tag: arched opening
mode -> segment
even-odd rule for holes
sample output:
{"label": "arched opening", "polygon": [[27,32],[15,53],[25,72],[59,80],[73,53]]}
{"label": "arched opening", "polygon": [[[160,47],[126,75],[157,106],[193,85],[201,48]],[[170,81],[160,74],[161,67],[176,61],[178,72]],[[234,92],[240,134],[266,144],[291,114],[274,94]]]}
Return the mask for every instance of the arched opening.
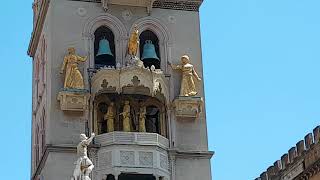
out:
{"label": "arched opening", "polygon": [[102,134],[109,133],[115,131],[155,133],[159,134],[167,138],[166,128],[167,130],[167,123],[165,113],[165,106],[163,102],[156,98],[144,95],[115,94],[111,93],[103,93],[95,97],[94,108],[94,122],[95,132],[98,134]]}
{"label": "arched opening", "polygon": [[115,49],[114,33],[108,28],[104,26],[101,26],[96,30],[94,34],[95,38],[94,43],[94,54],[95,64],[95,68],[100,68],[106,66],[114,66],[116,65],[115,56],[116,58]]}
{"label": "arched opening", "polygon": [[146,108],[146,131],[150,133],[156,133],[160,134],[160,111],[158,107],[151,105]]}
{"label": "arched opening", "polygon": [[107,175],[107,176],[106,180],[115,180],[115,176],[111,174]]}
{"label": "arched opening", "polygon": [[159,40],[157,36],[150,30],[144,30],[140,35],[140,59],[144,62],[144,66],[149,68],[153,65],[154,65],[156,69],[160,69],[160,59]]}

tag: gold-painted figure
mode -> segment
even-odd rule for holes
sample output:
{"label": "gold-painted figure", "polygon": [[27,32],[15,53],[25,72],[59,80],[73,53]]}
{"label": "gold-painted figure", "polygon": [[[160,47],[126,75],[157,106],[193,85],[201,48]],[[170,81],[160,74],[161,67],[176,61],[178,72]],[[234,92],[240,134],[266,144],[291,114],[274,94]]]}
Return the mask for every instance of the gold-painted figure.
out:
{"label": "gold-painted figure", "polygon": [[114,104],[112,101],[108,107],[107,112],[104,116],[104,120],[107,121],[107,132],[109,133],[114,131],[114,121],[115,115]]}
{"label": "gold-painted figure", "polygon": [[132,57],[136,57],[138,52],[140,42],[139,41],[139,33],[137,25],[134,26],[134,30],[131,34],[128,42],[128,54]]}
{"label": "gold-painted figure", "polygon": [[189,56],[185,55],[184,54],[181,58],[181,65],[176,65],[170,64],[173,69],[180,70],[182,71],[182,78],[181,83],[180,96],[195,96],[197,93],[196,86],[194,80],[195,77],[198,81],[201,81],[201,79],[196,72],[193,65],[190,63],[190,59]]}
{"label": "gold-painted figure", "polygon": [[140,108],[139,121],[139,132],[146,132],[145,120],[146,118],[146,108],[145,106]]}
{"label": "gold-painted figure", "polygon": [[123,131],[126,132],[130,132],[131,130],[131,123],[130,110],[130,106],[129,101],[125,101],[125,104],[123,108],[123,112],[121,114],[123,117]]}
{"label": "gold-painted figure", "polygon": [[85,62],[87,58],[88,57],[82,57],[75,54],[75,48],[68,48],[68,56],[67,54],[64,58],[63,65],[62,65],[60,73],[63,74],[65,71],[65,75],[64,88],[75,89],[84,89],[84,82],[83,77],[78,67],[79,62]]}

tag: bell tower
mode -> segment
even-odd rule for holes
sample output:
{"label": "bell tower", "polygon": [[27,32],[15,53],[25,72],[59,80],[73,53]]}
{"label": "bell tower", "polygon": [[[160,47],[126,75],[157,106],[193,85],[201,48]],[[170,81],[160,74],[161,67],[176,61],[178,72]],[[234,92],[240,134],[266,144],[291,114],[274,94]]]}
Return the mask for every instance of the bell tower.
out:
{"label": "bell tower", "polygon": [[34,25],[28,53],[33,59],[32,168],[32,180],[181,180],[211,180],[210,158],[214,155],[208,148],[201,51],[199,20],[199,10],[202,0],[80,0],[35,0],[33,4],[34,18]]}

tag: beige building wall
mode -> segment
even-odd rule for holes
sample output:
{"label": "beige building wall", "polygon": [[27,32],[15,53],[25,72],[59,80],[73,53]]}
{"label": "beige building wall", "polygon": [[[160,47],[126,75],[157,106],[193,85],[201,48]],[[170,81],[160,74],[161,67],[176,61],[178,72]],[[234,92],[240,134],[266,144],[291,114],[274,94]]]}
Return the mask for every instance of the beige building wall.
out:
{"label": "beige building wall", "polygon": [[[188,54],[196,70],[201,78],[203,77],[199,20],[199,12],[154,8],[149,16],[145,8],[137,7],[111,5],[106,13],[99,3],[62,0],[51,0],[48,8],[41,35],[45,40],[46,50],[45,77],[45,91],[39,104],[37,98],[33,96],[33,108],[38,109],[45,109],[45,145],[50,145],[51,149],[47,149],[48,156],[33,163],[33,174],[48,180],[63,179],[69,179],[72,173],[73,164],[76,159],[75,152],[64,147],[75,147],[79,140],[79,134],[86,132],[86,122],[88,122],[88,130],[92,131],[92,124],[91,111],[79,112],[65,112],[61,110],[57,96],[63,86],[63,76],[59,72],[68,47],[75,47],[76,53],[82,56],[88,56],[88,60],[79,67],[84,76],[85,88],[89,89],[87,68],[92,68],[94,63],[92,47],[92,34],[99,25],[109,26],[114,30],[117,56],[117,62],[124,64],[125,60],[127,40],[134,24],[138,24],[141,30],[148,28],[154,30],[160,41],[161,68],[164,72],[168,80],[170,103],[179,95],[181,79],[181,72],[172,70],[167,63],[180,64],[180,57],[184,54]],[[195,120],[180,120],[175,117],[174,110],[168,109],[167,121],[170,128],[169,137],[171,149],[184,155],[171,158],[176,160],[176,169],[171,176],[178,180],[192,180],[200,175],[202,180],[211,180],[210,161],[212,153],[208,152],[207,131],[206,124],[205,107],[203,104],[203,110]],[[33,133],[36,126],[40,114],[34,112],[33,125]],[[198,96],[204,97],[203,81],[199,85]],[[39,43],[35,54],[34,61],[41,50],[41,43]],[[36,145],[34,136],[33,144]],[[34,89],[33,95],[37,94]],[[194,156],[195,152],[199,156]]]}

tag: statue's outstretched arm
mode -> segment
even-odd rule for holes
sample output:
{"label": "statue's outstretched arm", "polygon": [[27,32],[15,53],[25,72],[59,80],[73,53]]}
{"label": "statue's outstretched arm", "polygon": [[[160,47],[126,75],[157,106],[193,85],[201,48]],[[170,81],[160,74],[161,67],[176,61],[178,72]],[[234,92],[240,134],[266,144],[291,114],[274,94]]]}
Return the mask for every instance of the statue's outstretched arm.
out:
{"label": "statue's outstretched arm", "polygon": [[169,63],[169,65],[170,65],[172,69],[179,70],[183,69],[182,68],[182,66],[181,65],[177,65]]}
{"label": "statue's outstretched arm", "polygon": [[87,57],[85,57],[77,56],[77,60],[83,62],[85,62],[87,59]]}
{"label": "statue's outstretched arm", "polygon": [[89,137],[86,141],[86,145],[89,145],[92,141],[95,136],[94,132],[93,134],[92,132],[90,139]]}

